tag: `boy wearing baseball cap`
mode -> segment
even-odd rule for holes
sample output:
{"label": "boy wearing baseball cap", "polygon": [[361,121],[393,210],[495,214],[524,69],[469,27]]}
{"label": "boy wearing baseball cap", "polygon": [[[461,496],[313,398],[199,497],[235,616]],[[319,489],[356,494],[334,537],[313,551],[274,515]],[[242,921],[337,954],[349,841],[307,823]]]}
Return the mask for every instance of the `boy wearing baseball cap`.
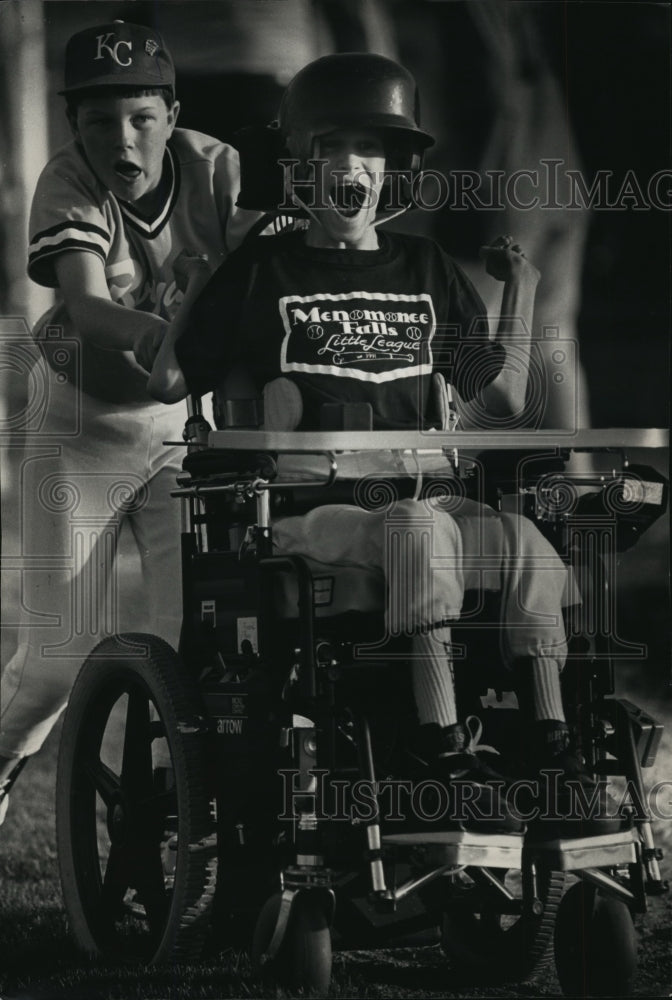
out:
{"label": "boy wearing baseball cap", "polygon": [[146,392],[147,371],[183,296],[180,277],[185,255],[199,257],[213,272],[259,216],[234,207],[240,186],[237,151],[207,135],[176,128],[180,105],[175,99],[175,68],[162,36],[153,28],[117,21],[82,30],[66,44],[64,94],[73,140],[54,155],[42,172],[34,197],[30,223],[29,274],[37,283],[57,290],[58,303],[36,326],[35,337],[47,345],[40,366],[49,399],[49,447],[30,451],[23,464],[21,481],[24,533],[21,549],[32,565],[22,576],[22,619],[18,647],[3,673],[0,724],[0,822],[6,808],[6,794],[26,756],[37,751],[64,707],[80,663],[100,638],[124,629],[117,602],[114,558],[122,522],[129,521],[140,557],[147,626],[176,646],[180,618],[179,511],[169,496],[182,456],[181,448],[164,448],[164,440],[180,440],[185,416],[155,402]]}

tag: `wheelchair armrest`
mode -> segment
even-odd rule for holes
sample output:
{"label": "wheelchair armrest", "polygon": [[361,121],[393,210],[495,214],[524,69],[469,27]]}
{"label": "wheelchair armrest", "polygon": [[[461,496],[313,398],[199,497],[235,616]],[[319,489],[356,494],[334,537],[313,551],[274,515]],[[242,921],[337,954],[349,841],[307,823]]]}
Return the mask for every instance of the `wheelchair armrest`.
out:
{"label": "wheelchair armrest", "polygon": [[621,475],[606,484],[604,488],[596,492],[591,492],[579,497],[576,508],[576,514],[602,516],[615,521],[617,551],[624,552],[633,546],[642,534],[666,512],[668,506],[669,484],[666,478],[651,467],[640,465],[630,465]]}
{"label": "wheelchair armrest", "polygon": [[234,366],[224,375],[213,394],[213,414],[216,428],[234,428],[259,429],[264,423],[264,405],[258,388],[244,364],[239,364]]}
{"label": "wheelchair armrest", "polygon": [[240,475],[254,475],[267,480],[272,480],[276,478],[278,470],[275,456],[266,452],[230,450],[221,448],[208,448],[196,451],[185,456],[182,467],[184,471],[194,478],[225,474]]}

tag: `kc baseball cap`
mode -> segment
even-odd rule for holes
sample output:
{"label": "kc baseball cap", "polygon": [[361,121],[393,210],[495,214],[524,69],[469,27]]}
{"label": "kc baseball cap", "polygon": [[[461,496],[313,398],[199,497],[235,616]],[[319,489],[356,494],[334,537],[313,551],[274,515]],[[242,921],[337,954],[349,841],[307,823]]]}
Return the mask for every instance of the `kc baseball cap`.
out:
{"label": "kc baseball cap", "polygon": [[110,86],[149,87],[172,87],[174,93],[175,73],[173,61],[160,34],[152,28],[121,21],[110,23],[86,29],[72,36],[66,45],[65,58],[65,88],[58,93],[68,94],[85,89]]}

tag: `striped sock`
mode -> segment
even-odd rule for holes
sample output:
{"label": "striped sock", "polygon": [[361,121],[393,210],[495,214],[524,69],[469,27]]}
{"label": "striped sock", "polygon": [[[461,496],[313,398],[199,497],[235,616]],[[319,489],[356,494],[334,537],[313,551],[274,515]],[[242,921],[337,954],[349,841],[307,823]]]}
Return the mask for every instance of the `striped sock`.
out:
{"label": "striped sock", "polygon": [[437,723],[443,728],[458,722],[450,648],[450,628],[440,627],[428,633],[413,635],[411,641],[411,661],[412,685],[420,724]]}
{"label": "striped sock", "polygon": [[543,658],[538,658],[532,661],[532,688],[534,721],[554,720],[560,722],[566,721],[562,701],[559,669],[556,660]]}

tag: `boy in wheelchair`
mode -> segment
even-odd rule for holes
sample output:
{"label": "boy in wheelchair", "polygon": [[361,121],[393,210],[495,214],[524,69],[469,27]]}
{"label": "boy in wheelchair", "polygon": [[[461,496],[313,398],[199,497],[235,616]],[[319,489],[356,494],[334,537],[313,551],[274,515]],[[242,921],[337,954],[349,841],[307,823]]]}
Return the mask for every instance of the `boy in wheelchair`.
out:
{"label": "boy in wheelchair", "polygon": [[[490,426],[524,408],[533,304],[539,274],[509,235],[482,249],[487,272],[504,284],[501,317],[494,339],[490,339],[481,298],[455,262],[430,240],[379,230],[379,225],[408,208],[424,150],[435,140],[419,126],[417,86],[406,70],[382,56],[355,53],[323,57],[303,69],[287,87],[277,124],[265,131],[264,147],[273,149],[266,202],[253,207],[269,208],[282,154],[290,159],[275,204],[284,196],[307,225],[246,243],[215,273],[186,317],[172,324],[154,362],[148,390],[167,403],[216,390],[224,374],[243,364],[264,396],[265,429],[335,429],[339,403],[358,404],[373,429],[427,430],[443,425],[432,396],[437,374],[491,417]],[[371,568],[388,584],[387,623],[410,637],[411,677],[419,724],[410,750],[428,777],[442,782],[450,795],[456,781],[472,784],[469,829],[486,832],[523,830],[522,817],[508,797],[491,748],[480,746],[458,714],[451,664],[450,625],[460,617],[466,591],[477,589],[500,594],[502,648],[526,713],[524,741],[532,779],[554,771],[560,780],[540,784],[539,800],[562,818],[562,836],[585,836],[620,829],[621,819],[607,816],[605,789],[597,789],[572,744],[562,704],[560,677],[567,651],[562,608],[574,603],[571,573],[532,522],[457,495],[442,506],[411,498],[397,501],[393,516],[412,555],[404,565],[390,553],[386,514],[347,504],[332,504],[274,522],[274,542],[282,553],[302,555],[323,565]],[[592,816],[576,814],[573,784],[598,806]],[[431,470],[444,481],[451,474],[448,460]],[[426,530],[428,513],[432,521],[429,551]]]}

